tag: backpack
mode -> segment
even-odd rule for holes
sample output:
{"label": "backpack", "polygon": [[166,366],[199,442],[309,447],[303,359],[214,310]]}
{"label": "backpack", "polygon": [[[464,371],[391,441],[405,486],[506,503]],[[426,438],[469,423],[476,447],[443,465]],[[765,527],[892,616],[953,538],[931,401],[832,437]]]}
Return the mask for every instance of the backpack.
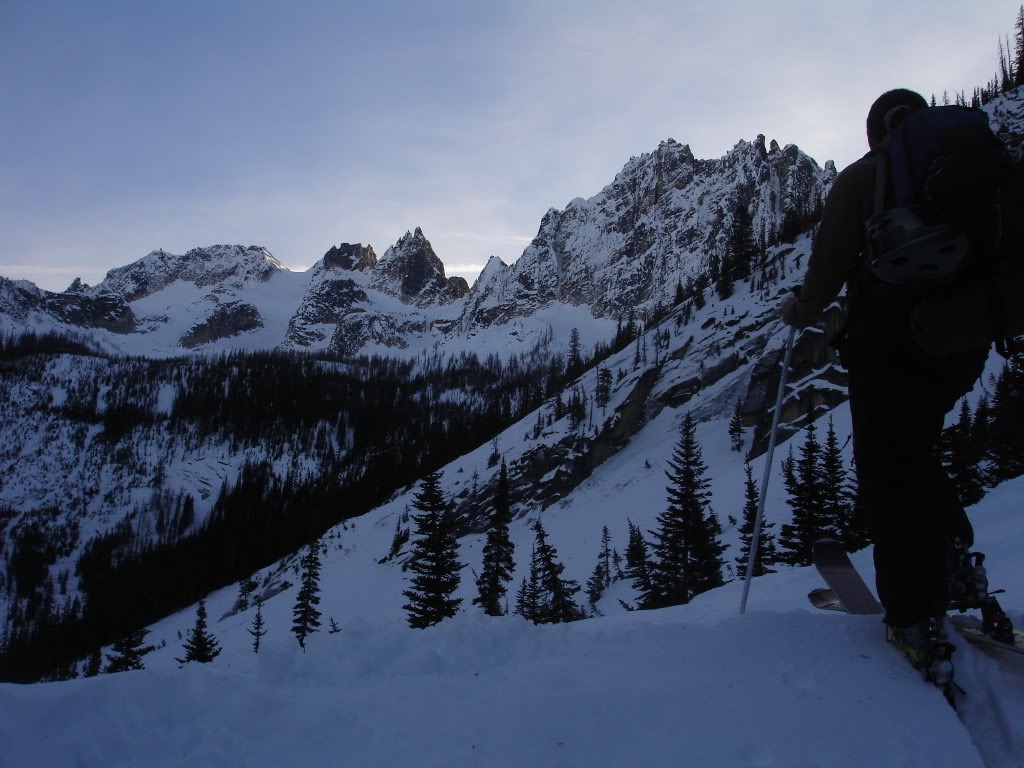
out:
{"label": "backpack", "polygon": [[938,356],[983,347],[993,342],[1005,353],[1007,340],[1024,333],[1024,311],[1019,300],[1024,284],[1024,173],[989,127],[988,116],[980,110],[963,107],[945,106],[914,110],[904,108],[888,115],[890,133],[877,161],[874,215],[866,222],[868,279],[874,284],[874,295],[906,295],[914,302],[910,326],[915,343],[927,353]]}

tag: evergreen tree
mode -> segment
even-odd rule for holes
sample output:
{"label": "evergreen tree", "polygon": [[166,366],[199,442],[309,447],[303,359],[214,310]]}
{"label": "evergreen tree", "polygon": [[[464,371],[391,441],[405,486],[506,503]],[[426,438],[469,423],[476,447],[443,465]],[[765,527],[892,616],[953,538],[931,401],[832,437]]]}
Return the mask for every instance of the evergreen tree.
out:
{"label": "evergreen tree", "polygon": [[440,473],[435,471],[425,477],[412,505],[423,513],[413,516],[417,537],[408,567],[414,574],[410,588],[402,593],[410,601],[402,607],[408,612],[407,621],[412,628],[426,628],[456,615],[462,600],[452,597],[460,583],[460,569],[465,566],[457,560],[458,543],[453,526],[447,513],[440,482]]}
{"label": "evergreen tree", "polygon": [[502,461],[495,490],[494,503],[494,512],[483,549],[483,561],[480,575],[477,580],[478,595],[472,602],[481,607],[486,615],[499,616],[504,614],[503,602],[507,591],[506,583],[510,581],[515,568],[514,557],[514,547],[509,530],[511,519],[511,510],[507,464]]}
{"label": "evergreen tree", "polygon": [[728,249],[730,254],[731,280],[738,281],[748,279],[753,267],[758,261],[758,248],[752,220],[747,207],[741,203],[737,203],[733,209],[733,217],[728,236]]}
{"label": "evergreen tree", "polygon": [[1024,421],[1024,353],[1016,353],[1008,359],[996,380],[988,414],[987,435],[991,477],[997,483],[1024,474],[1024,429],[1020,429]]}
{"label": "evergreen tree", "polygon": [[613,379],[611,370],[606,367],[598,367],[597,374],[597,384],[595,392],[595,398],[598,406],[602,408],[606,407],[610,401]]}
{"label": "evergreen tree", "polygon": [[810,565],[813,561],[812,547],[814,541],[832,533],[825,519],[822,501],[820,465],[820,446],[817,441],[813,421],[805,431],[805,440],[802,446],[799,459],[794,459],[792,447],[782,465],[785,487],[787,491],[792,515],[791,522],[782,526],[779,541],[780,561],[793,565]]}
{"label": "evergreen tree", "polygon": [[608,527],[604,526],[602,531],[601,546],[595,568],[587,584],[586,592],[590,605],[595,605],[612,581],[612,562],[611,537]]}
{"label": "evergreen tree", "polygon": [[822,528],[818,538],[835,538],[842,541],[847,551],[854,551],[866,545],[860,538],[853,523],[853,501],[851,487],[831,416],[828,422],[825,442],[821,449],[819,470],[821,494]]}
{"label": "evergreen tree", "polygon": [[542,616],[540,588],[540,571],[538,562],[536,545],[531,552],[531,564],[528,577],[524,577],[517,593],[516,603],[514,613],[535,624],[539,623]]}
{"label": "evergreen tree", "polygon": [[1019,9],[1015,25],[1015,85],[1018,86],[1024,85],[1024,4]]}
{"label": "evergreen tree", "polygon": [[629,533],[626,551],[626,560],[625,577],[631,580],[631,585],[636,592],[639,605],[643,606],[653,602],[650,561],[646,542],[643,537],[641,529],[630,520],[627,520]]}
{"label": "evergreen tree", "polygon": [[258,599],[256,603],[256,612],[251,627],[246,630],[253,636],[253,649],[254,653],[258,654],[260,649],[262,639],[266,634],[265,621],[262,615],[262,600]]}
{"label": "evergreen tree", "polygon": [[302,571],[301,582],[293,612],[293,622],[292,631],[304,652],[306,637],[319,630],[321,613],[317,607],[320,602],[320,594],[319,579],[321,566],[320,555],[320,544],[318,540],[309,545],[300,563]]}
{"label": "evergreen tree", "polygon": [[651,568],[652,600],[641,607],[649,608],[688,603],[694,596],[724,583],[722,575],[724,545],[720,542],[721,527],[710,507],[709,481],[700,446],[696,438],[696,425],[688,413],[681,424],[680,437],[669,463],[668,507],[657,519],[659,529],[651,532],[654,537]]}
{"label": "evergreen tree", "polygon": [[941,442],[944,466],[956,490],[959,501],[964,506],[969,506],[979,502],[984,495],[984,476],[981,464],[984,453],[982,446],[975,442],[974,420],[968,400],[964,398],[961,402],[957,423],[943,431]]}
{"label": "evergreen tree", "polygon": [[737,399],[733,414],[729,426],[729,433],[731,444],[731,449],[740,453],[743,448],[744,426],[741,411],[741,401]]}
{"label": "evergreen tree", "polygon": [[535,538],[535,566],[537,573],[536,583],[539,589],[538,604],[538,617],[535,623],[558,623],[574,621],[585,616],[572,597],[582,589],[575,580],[563,578],[564,565],[559,562],[556,548],[548,542],[547,535],[539,518],[534,524]]}
{"label": "evergreen tree", "polygon": [[[759,508],[759,494],[757,485],[753,478],[751,464],[745,462],[745,501],[743,509],[743,523],[739,529],[741,546],[741,554],[736,558],[737,570],[741,578],[745,578],[752,539]],[[775,524],[762,521],[755,558],[753,573],[754,577],[776,572],[771,566],[776,564],[777,555],[772,530]]]}
{"label": "evergreen tree", "polygon": [[185,653],[184,658],[176,658],[176,662],[183,665],[190,662],[208,663],[221,653],[221,649],[217,640],[208,630],[207,623],[207,613],[205,605],[205,600],[201,599],[197,607],[195,624],[188,634],[184,645]]}
{"label": "evergreen tree", "polygon": [[143,656],[154,650],[155,646],[143,646],[144,638],[148,631],[144,628],[130,632],[112,645],[113,654],[107,654],[108,663],[106,669],[107,673],[114,673],[144,669]]}
{"label": "evergreen tree", "polygon": [[582,347],[580,339],[580,334],[577,328],[572,328],[570,335],[570,340],[566,363],[566,376],[567,380],[571,381],[577,377],[583,370],[583,364]]}
{"label": "evergreen tree", "polygon": [[100,674],[102,670],[102,652],[100,648],[96,648],[89,658],[84,675],[86,677],[94,677]]}

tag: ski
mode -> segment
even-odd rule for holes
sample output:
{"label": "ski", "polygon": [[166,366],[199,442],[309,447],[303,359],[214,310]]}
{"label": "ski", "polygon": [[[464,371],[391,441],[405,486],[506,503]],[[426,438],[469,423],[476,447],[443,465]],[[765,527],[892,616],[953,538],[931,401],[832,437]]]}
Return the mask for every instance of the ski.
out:
{"label": "ski", "polygon": [[[809,602],[816,608],[860,615],[879,615],[883,610],[839,543],[833,540],[821,540],[814,543],[813,552],[815,566],[829,586],[812,590],[808,595]],[[1013,629],[1013,642],[1002,641],[984,632],[982,618],[961,613],[947,615],[947,624],[955,629],[963,637],[972,643],[999,648],[1018,653],[1024,653],[1024,631]]]}
{"label": "ski", "polygon": [[[815,597],[816,590],[809,595],[812,604],[825,609],[841,610],[847,613],[869,615],[882,613],[883,609],[851,562],[841,543],[831,539],[822,539],[814,543],[812,549],[814,565],[827,584],[832,594],[830,596],[819,594]],[[830,605],[817,605],[816,601],[838,603],[837,608]]]}
{"label": "ski", "polygon": [[976,644],[999,648],[1018,653],[1024,654],[1024,632],[1016,628],[1012,630],[1013,636],[1013,643],[1002,641],[985,633],[982,628],[982,619],[976,616],[963,614],[947,615],[947,623],[952,626],[966,639]]}

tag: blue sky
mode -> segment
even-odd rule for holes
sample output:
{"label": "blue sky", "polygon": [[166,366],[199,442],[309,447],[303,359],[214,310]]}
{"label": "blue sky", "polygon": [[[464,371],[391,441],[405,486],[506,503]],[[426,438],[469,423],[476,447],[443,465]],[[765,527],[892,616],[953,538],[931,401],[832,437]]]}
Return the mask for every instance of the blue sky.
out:
{"label": "blue sky", "polygon": [[78,275],[89,283],[159,247],[177,253],[214,243],[262,244],[289,267],[310,267],[333,243],[362,241],[381,254],[406,231],[420,226],[451,274],[473,278],[492,253],[513,262],[532,238],[546,209],[598,193],[632,156],[651,151],[667,137],[689,144],[697,158],[715,158],[760,133],[843,167],[864,152],[863,116],[876,95],[892,87],[912,87],[928,96],[984,84],[996,74],[998,39],[1012,34],[1020,0],[889,0],[688,1],[466,0],[282,1],[0,0],[0,274],[61,291]]}

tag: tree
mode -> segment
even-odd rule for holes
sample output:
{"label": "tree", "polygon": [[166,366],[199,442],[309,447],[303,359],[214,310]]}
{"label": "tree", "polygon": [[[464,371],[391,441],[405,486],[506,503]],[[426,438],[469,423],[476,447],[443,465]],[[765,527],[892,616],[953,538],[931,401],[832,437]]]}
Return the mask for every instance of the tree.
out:
{"label": "tree", "polygon": [[599,366],[597,372],[597,384],[595,392],[595,397],[598,407],[605,408],[608,404],[610,400],[613,380],[612,371],[608,368]]}
{"label": "tree", "polygon": [[540,571],[537,556],[537,549],[534,545],[531,555],[531,565],[528,577],[524,577],[517,593],[515,609],[514,613],[535,624],[539,623],[542,615],[541,609],[540,586]]}
{"label": "tree", "polygon": [[505,613],[503,603],[507,590],[506,583],[510,581],[515,568],[514,555],[514,546],[510,534],[511,510],[507,464],[502,460],[494,496],[494,511],[483,549],[483,561],[480,575],[477,580],[478,596],[473,600],[473,604],[480,605],[486,615],[500,616]]}
{"label": "tree", "polygon": [[417,537],[408,567],[414,574],[410,588],[402,593],[410,601],[402,607],[408,612],[407,621],[412,628],[426,628],[456,615],[462,600],[452,597],[459,585],[462,563],[458,562],[458,542],[446,509],[446,505],[440,485],[440,473],[435,471],[427,475],[422,482],[420,490],[414,498],[413,506],[424,514],[413,516]]}
{"label": "tree", "polygon": [[302,571],[300,586],[293,612],[293,623],[292,630],[301,648],[305,651],[305,642],[307,637],[319,629],[321,614],[317,607],[320,602],[319,576],[321,568],[320,553],[320,543],[318,539],[310,544],[300,563]]}
{"label": "tree", "polygon": [[997,482],[1024,474],[1024,432],[1019,425],[1024,424],[1024,353],[1016,353],[1009,358],[996,379],[988,416],[987,432],[988,456],[991,463],[990,470],[993,479]]}
{"label": "tree", "polygon": [[148,631],[143,628],[130,632],[112,645],[113,654],[107,654],[108,663],[106,669],[107,673],[114,673],[144,669],[143,656],[154,650],[155,646],[143,646],[144,638]]}
{"label": "tree", "polygon": [[577,377],[583,370],[583,364],[582,347],[578,328],[571,328],[570,339],[565,372],[567,380],[571,381]]}
{"label": "tree", "polygon": [[791,522],[782,526],[779,541],[780,561],[793,565],[810,565],[813,561],[813,542],[819,538],[834,536],[830,523],[825,517],[822,499],[822,487],[819,461],[820,451],[813,422],[805,429],[805,439],[798,459],[794,459],[792,447],[782,465],[784,484],[788,494],[792,517]]}
{"label": "tree", "polygon": [[[747,569],[754,528],[759,510],[759,493],[757,485],[753,478],[751,466],[748,461],[745,465],[745,501],[743,509],[743,523],[739,529],[741,545],[741,554],[736,559],[737,568],[740,578],[745,578]],[[755,556],[753,576],[760,576],[775,572],[771,566],[775,565],[777,556],[772,529],[775,524],[762,521]]]}
{"label": "tree", "polygon": [[85,677],[93,677],[99,675],[102,670],[102,653],[101,649],[97,647],[90,656],[84,674]]}
{"label": "tree", "polygon": [[183,665],[190,662],[208,663],[221,653],[221,649],[217,640],[207,629],[207,613],[205,605],[205,600],[201,599],[197,607],[195,624],[188,634],[184,645],[185,653],[184,658],[175,659],[178,663]]}
{"label": "tree", "polygon": [[843,543],[846,551],[855,551],[867,546],[866,533],[858,524],[858,519],[854,517],[853,494],[842,453],[834,427],[833,419],[829,417],[825,442],[821,450],[819,465],[822,513],[822,529],[818,538],[835,538]]}
{"label": "tree", "polygon": [[253,649],[254,653],[258,654],[260,649],[262,639],[266,634],[265,621],[262,615],[262,600],[257,599],[256,604],[256,612],[251,627],[247,630],[253,637]]}
{"label": "tree", "polygon": [[668,507],[657,519],[658,529],[651,532],[654,537],[651,568],[652,600],[641,607],[650,608],[687,603],[696,595],[725,583],[722,574],[724,546],[720,541],[721,527],[710,507],[710,496],[707,466],[703,461],[701,448],[696,438],[696,424],[688,413],[681,424],[679,439],[669,463]]}
{"label": "tree", "polygon": [[639,605],[644,606],[652,601],[652,590],[649,555],[646,542],[643,537],[641,528],[628,519],[628,541],[626,551],[626,567],[624,573],[625,577],[631,580],[631,585],[636,592]]}
{"label": "tree", "polygon": [[547,541],[547,535],[539,518],[534,524],[535,538],[534,558],[531,567],[531,582],[535,583],[537,592],[537,609],[535,623],[558,623],[574,621],[584,617],[583,612],[572,597],[581,589],[575,580],[563,578],[564,565],[558,561],[557,549]]}
{"label": "tree", "polygon": [[729,426],[729,433],[731,444],[731,449],[738,452],[742,452],[743,446],[744,429],[741,408],[741,401],[737,399],[733,414]]}
{"label": "tree", "polygon": [[592,574],[587,583],[586,594],[591,605],[595,605],[601,597],[604,591],[612,583],[612,562],[611,537],[608,527],[604,526],[602,531],[601,548],[598,554],[598,561]]}
{"label": "tree", "polygon": [[1018,86],[1024,85],[1024,4],[1019,9],[1015,25],[1015,85]]}

